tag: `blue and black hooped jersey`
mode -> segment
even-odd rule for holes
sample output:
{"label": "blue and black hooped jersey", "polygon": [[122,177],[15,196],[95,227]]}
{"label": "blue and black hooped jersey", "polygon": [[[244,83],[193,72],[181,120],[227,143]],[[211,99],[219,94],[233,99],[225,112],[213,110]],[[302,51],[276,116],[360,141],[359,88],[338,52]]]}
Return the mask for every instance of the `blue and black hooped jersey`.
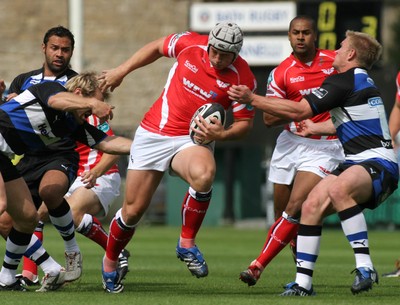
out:
{"label": "blue and black hooped jersey", "polygon": [[32,86],[8,102],[0,106],[0,146],[3,152],[7,152],[19,154],[24,154],[27,152],[41,151],[47,146],[65,139],[73,142],[78,141],[92,147],[104,139],[108,135],[86,122],[80,125],[71,113],[66,112],[53,109],[48,104],[48,99],[53,95],[57,93],[66,91],[65,87],[58,82],[50,81]]}
{"label": "blue and black hooped jersey", "polygon": [[[68,68],[62,73],[56,77],[50,77],[44,76],[44,67],[24,73],[17,76],[12,82],[9,89],[9,93],[14,93],[19,94],[28,88],[34,85],[45,82],[51,81],[55,81],[65,86],[66,82],[75,75],[79,74],[73,70]],[[30,151],[25,154],[25,157],[30,154],[35,155],[45,155],[50,154],[54,151],[69,151],[75,148],[75,142],[69,138],[65,138],[57,142],[48,146],[44,147],[42,151]]]}
{"label": "blue and black hooped jersey", "polygon": [[44,68],[42,68],[21,74],[16,77],[15,78],[10,85],[9,93],[14,93],[19,94],[28,88],[34,85],[47,81],[55,81],[65,86],[66,82],[78,73],[71,69],[66,69],[63,73],[56,77],[48,77],[44,76]]}
{"label": "blue and black hooped jersey", "polygon": [[358,68],[354,68],[342,73],[327,77],[319,89],[310,94],[305,96],[315,114],[330,110],[332,120],[337,132],[337,135],[342,144],[347,160],[358,162],[363,160],[375,158],[381,158],[389,161],[396,162],[395,154],[391,142],[386,113],[381,95],[373,80],[369,76],[365,69]]}

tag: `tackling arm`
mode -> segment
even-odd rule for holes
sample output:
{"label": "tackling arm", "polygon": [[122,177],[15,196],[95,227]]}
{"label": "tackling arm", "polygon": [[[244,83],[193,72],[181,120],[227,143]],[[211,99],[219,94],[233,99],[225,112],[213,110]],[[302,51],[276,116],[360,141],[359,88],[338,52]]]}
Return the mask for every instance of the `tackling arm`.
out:
{"label": "tackling arm", "polygon": [[287,120],[296,121],[300,121],[312,117],[313,115],[312,109],[306,99],[302,98],[300,102],[296,102],[289,100],[285,99],[268,97],[262,96],[255,94],[246,86],[242,85],[237,86],[233,85],[228,89],[228,94],[231,100],[234,100],[242,104],[248,104],[271,115]]}

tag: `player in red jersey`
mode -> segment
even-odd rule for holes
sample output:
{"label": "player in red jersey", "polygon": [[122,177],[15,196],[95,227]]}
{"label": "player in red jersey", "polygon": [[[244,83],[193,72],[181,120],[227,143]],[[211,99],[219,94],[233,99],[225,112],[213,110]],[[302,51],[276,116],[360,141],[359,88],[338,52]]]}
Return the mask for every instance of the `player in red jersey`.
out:
{"label": "player in red jersey", "polygon": [[[330,173],[344,157],[342,146],[335,136],[314,136],[307,138],[297,135],[298,123],[285,121],[264,112],[264,121],[267,126],[286,124],[284,130],[279,136],[272,156],[268,180],[274,184],[274,202],[275,222],[270,228],[264,245],[259,255],[245,271],[241,272],[240,279],[250,286],[255,285],[263,270],[276,255],[289,243],[296,237],[299,224],[300,213],[302,204],[311,190],[319,181]],[[293,52],[270,73],[267,88],[267,96],[300,101],[303,96],[318,88],[326,77],[336,72],[332,66],[335,55],[334,51],[317,49],[315,45],[317,37],[317,31],[315,21],[307,16],[297,16],[290,22],[288,36]],[[329,112],[312,117],[313,122],[322,122],[330,120]]]}
{"label": "player in red jersey", "polygon": [[[391,136],[393,140],[393,147],[395,147],[396,152],[399,165],[400,163],[400,71],[399,71],[396,78],[396,87],[397,89],[396,93],[395,100],[390,116],[389,123],[389,128]],[[384,277],[400,277],[400,257],[395,262],[396,270],[381,275]]]}
{"label": "player in red jersey", "polygon": [[145,115],[135,135],[131,151],[126,182],[125,196],[122,208],[116,214],[111,223],[107,248],[103,262],[103,286],[107,292],[119,293],[123,288],[116,270],[118,255],[131,239],[140,220],[149,205],[152,197],[164,174],[168,170],[188,183],[189,187],[182,204],[182,227],[176,250],[177,256],[186,263],[190,272],[197,277],[204,277],[208,275],[208,267],[195,242],[195,238],[200,228],[211,200],[212,186],[216,169],[215,159],[213,154],[214,142],[206,145],[197,145],[192,142],[189,135],[189,127],[192,116],[200,106],[210,102],[219,103],[227,110],[230,106],[233,111],[233,122],[228,128],[224,128],[219,120],[213,119],[213,124],[209,124],[202,118],[197,122],[202,128],[196,133],[199,140],[211,140],[220,141],[237,139],[245,136],[252,127],[254,114],[253,108],[244,106],[232,101],[228,98],[227,91],[231,85],[245,83],[253,92],[256,88],[256,80],[247,63],[239,54],[243,41],[243,33],[235,23],[224,22],[215,26],[208,36],[190,32],[169,35],[152,42],[140,49],[129,59],[115,69],[104,71],[100,79],[102,90],[109,88],[113,91],[119,85],[127,74],[164,56],[177,59],[171,69],[165,86],[160,96]]}

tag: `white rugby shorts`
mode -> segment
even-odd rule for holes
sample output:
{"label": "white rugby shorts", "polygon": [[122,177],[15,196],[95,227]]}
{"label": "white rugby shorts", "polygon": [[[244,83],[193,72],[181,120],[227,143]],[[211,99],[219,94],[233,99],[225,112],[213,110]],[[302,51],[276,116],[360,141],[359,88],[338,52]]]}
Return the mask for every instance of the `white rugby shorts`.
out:
{"label": "white rugby shorts", "polygon": [[[137,130],[131,147],[129,159],[128,169],[139,170],[155,170],[163,172],[169,170],[172,159],[178,152],[188,147],[195,146],[189,135],[179,136],[168,136],[162,135],[148,131],[139,126]],[[204,146],[213,151],[216,143],[212,142]]]}
{"label": "white rugby shorts", "polygon": [[273,183],[289,185],[293,182],[295,175],[299,171],[311,172],[323,178],[335,169],[339,163],[344,160],[344,154],[342,146],[339,140],[316,140],[302,137],[295,135],[285,129],[278,137],[276,144],[270,163],[268,179]]}
{"label": "white rugby shorts", "polygon": [[[93,215],[99,217],[103,217],[107,215],[109,211],[111,205],[114,201],[120,194],[121,179],[120,175],[117,171],[116,173],[106,174],[101,176],[96,179],[96,185],[90,189],[96,194],[104,210],[97,215]],[[81,178],[77,177],[76,179],[69,189],[65,196],[67,197],[71,196],[76,189],[80,187],[85,187],[85,184],[83,184]]]}

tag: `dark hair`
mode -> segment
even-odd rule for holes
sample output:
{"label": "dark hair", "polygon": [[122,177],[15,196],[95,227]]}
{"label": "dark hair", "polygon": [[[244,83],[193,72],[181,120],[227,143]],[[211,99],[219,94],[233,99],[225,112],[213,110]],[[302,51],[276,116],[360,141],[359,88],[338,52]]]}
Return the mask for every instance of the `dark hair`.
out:
{"label": "dark hair", "polygon": [[312,29],[316,34],[317,32],[317,26],[315,21],[311,16],[305,15],[299,15],[295,17],[291,20],[291,21],[289,25],[289,32],[292,26],[292,23],[297,20],[305,20],[309,22],[310,22]]}
{"label": "dark hair", "polygon": [[50,37],[53,36],[64,37],[68,37],[70,40],[72,49],[74,49],[75,40],[74,39],[74,35],[68,29],[64,27],[59,25],[60,26],[54,27],[52,28],[47,31],[43,39],[43,43],[46,45],[48,42]]}

